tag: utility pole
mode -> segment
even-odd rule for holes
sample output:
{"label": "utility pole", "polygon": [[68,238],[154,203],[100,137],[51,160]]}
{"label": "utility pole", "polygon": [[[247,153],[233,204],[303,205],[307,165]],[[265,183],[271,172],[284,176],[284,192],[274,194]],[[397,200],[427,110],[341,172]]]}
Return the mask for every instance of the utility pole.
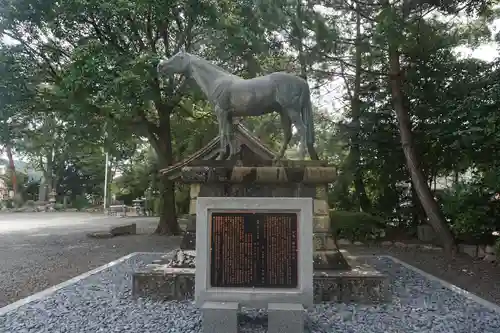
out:
{"label": "utility pole", "polygon": [[105,212],[107,207],[108,191],[108,179],[109,153],[107,148],[108,140],[107,126],[107,122],[105,122],[104,125],[104,138],[103,149],[105,153],[105,172],[104,177],[105,177],[104,182],[104,186],[103,205],[103,211]]}
{"label": "utility pole", "polygon": [[105,155],[105,174],[104,193],[104,211],[106,210],[107,206],[108,188],[108,172],[109,158],[109,154],[106,150]]}

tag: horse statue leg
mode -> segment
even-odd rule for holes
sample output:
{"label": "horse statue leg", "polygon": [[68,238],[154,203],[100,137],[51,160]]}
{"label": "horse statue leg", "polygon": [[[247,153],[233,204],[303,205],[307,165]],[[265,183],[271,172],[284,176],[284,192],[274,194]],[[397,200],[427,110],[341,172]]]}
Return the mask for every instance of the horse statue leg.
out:
{"label": "horse statue leg", "polygon": [[307,134],[306,127],[302,119],[300,111],[296,109],[290,108],[286,110],[289,117],[299,133],[300,137],[300,141],[299,154],[302,159],[305,159],[305,151],[307,146],[306,143],[306,136]]}
{"label": "horse statue leg", "polygon": [[277,157],[276,158],[275,162],[279,162],[284,156],[286,150],[291,140],[292,136],[292,123],[290,117],[283,111],[279,112],[280,116],[281,124],[283,129],[284,137],[283,145]]}
{"label": "horse statue leg", "polygon": [[220,139],[219,152],[217,157],[216,160],[222,160],[224,157],[226,151],[227,141],[226,127],[225,123],[227,122],[227,116],[225,111],[221,108],[217,106],[215,108],[215,113],[217,117],[219,129],[219,137]]}
{"label": "horse statue leg", "polygon": [[232,112],[227,112],[227,114],[225,124],[225,132],[226,136],[227,144],[229,147],[229,154],[227,158],[229,160],[237,154],[236,148],[234,144],[234,134],[233,117],[231,113]]}

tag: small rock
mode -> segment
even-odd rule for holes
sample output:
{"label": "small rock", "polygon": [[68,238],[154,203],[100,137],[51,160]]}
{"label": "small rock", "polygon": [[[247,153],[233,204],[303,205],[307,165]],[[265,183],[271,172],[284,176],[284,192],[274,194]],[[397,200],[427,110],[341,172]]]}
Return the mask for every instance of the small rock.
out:
{"label": "small rock", "polygon": [[358,246],[362,246],[363,244],[363,243],[359,241],[356,241],[352,244]]}
{"label": "small rock", "polygon": [[477,253],[477,257],[479,258],[483,258],[487,255],[486,254],[484,246],[480,246],[482,245],[478,246]]}
{"label": "small rock", "polygon": [[492,246],[488,245],[485,248],[485,253],[488,254],[494,254],[495,252],[494,248]]}
{"label": "small rock", "polygon": [[131,223],[133,224],[124,225],[111,228],[110,233],[114,236],[133,235],[137,234],[136,233],[136,225],[135,223]]}
{"label": "small rock", "polygon": [[389,247],[393,245],[394,244],[390,241],[384,241],[380,244],[385,247]]}
{"label": "small rock", "polygon": [[338,241],[337,239],[337,244],[340,245],[351,245],[351,242],[349,240],[345,239],[339,239]]}
{"label": "small rock", "polygon": [[477,257],[478,251],[478,246],[475,245],[459,244],[459,252],[466,254],[472,257]]}
{"label": "small rock", "polygon": [[107,232],[95,232],[87,234],[87,237],[91,238],[95,238],[102,239],[111,238],[115,236],[111,233]]}
{"label": "small rock", "polygon": [[486,255],[483,259],[483,260],[488,262],[493,263],[497,261],[497,257],[493,254],[486,254]]}
{"label": "small rock", "polygon": [[156,270],[162,268],[162,265],[156,264],[150,264],[146,265],[146,268],[153,270]]}
{"label": "small rock", "polygon": [[441,251],[442,249],[441,247],[435,246],[428,244],[424,244],[426,245],[421,245],[421,249],[428,251]]}

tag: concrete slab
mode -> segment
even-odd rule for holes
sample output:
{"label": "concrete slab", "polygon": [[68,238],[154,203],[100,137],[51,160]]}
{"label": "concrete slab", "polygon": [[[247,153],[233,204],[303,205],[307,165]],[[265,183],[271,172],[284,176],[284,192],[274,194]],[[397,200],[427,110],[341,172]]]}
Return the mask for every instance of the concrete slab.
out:
{"label": "concrete slab", "polygon": [[239,304],[235,302],[206,302],[201,306],[202,318],[202,329],[203,333],[238,333],[238,318]]}
{"label": "concrete slab", "polygon": [[268,333],[304,333],[304,323],[305,311],[304,307],[300,304],[280,303],[270,303],[268,306]]}

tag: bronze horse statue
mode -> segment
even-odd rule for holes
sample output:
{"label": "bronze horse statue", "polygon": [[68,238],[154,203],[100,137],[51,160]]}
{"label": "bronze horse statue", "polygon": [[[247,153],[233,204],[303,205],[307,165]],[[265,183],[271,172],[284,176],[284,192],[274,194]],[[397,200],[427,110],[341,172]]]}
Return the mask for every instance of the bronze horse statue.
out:
{"label": "bronze horse statue", "polygon": [[292,137],[292,123],[296,127],[301,139],[302,152],[306,146],[311,159],[318,160],[318,156],[314,147],[315,139],[310,91],[307,81],[297,76],[283,72],[277,72],[250,79],[244,79],[228,72],[204,59],[186,52],[181,51],[170,58],[160,61],[157,67],[159,75],[181,74],[193,78],[214,107],[219,126],[220,144],[218,159],[222,159],[225,154],[227,145],[229,145],[229,157],[233,156],[236,152],[231,139],[233,135],[232,118],[237,117],[259,116],[274,112],[279,113],[284,133],[284,140],[283,145],[277,157],[277,161],[283,157]]}

